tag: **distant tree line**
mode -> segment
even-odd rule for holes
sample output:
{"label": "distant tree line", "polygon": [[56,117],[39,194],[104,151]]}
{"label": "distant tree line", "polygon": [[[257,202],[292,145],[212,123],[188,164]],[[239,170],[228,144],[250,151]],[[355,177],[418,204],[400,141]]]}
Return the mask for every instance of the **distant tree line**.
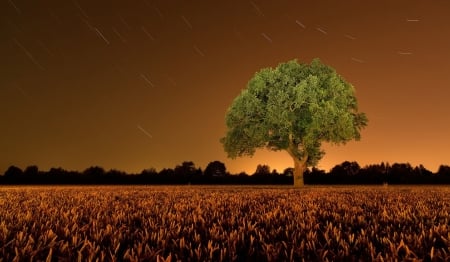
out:
{"label": "distant tree line", "polygon": [[[293,185],[293,168],[286,168],[281,174],[276,170],[271,170],[268,165],[258,165],[254,173],[250,175],[244,172],[237,174],[230,174],[226,169],[225,164],[219,161],[210,162],[204,170],[195,166],[193,161],[185,161],[173,168],[164,168],[158,172],[153,168],[145,169],[139,174],[130,174],[113,169],[108,171],[98,166],[92,166],[81,172],[77,171],[70,171],[60,168],[52,168],[48,171],[41,171],[36,165],[28,166],[23,170],[15,166],[10,166],[3,175],[0,175],[0,184],[109,184],[154,184],[166,185],[171,184],[176,185],[199,184],[231,184],[256,185],[260,184],[283,185]],[[429,171],[422,165],[414,167],[407,163],[395,163],[391,165],[387,163],[368,165],[361,168],[357,162],[346,161],[334,167],[328,172],[316,168],[308,169],[304,175],[305,184],[315,185],[322,184],[368,184],[372,185],[383,184],[450,184],[450,166],[441,165],[436,173]]]}

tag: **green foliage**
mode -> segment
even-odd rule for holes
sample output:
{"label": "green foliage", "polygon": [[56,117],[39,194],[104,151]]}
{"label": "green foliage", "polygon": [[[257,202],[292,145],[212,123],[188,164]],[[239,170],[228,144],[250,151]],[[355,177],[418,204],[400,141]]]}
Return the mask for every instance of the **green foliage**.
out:
{"label": "green foliage", "polygon": [[318,59],[314,59],[310,64],[299,63],[295,60],[280,64],[275,68],[265,68],[255,74],[241,93],[233,102],[226,115],[227,135],[220,140],[229,157],[233,158],[246,155],[253,155],[256,149],[265,147],[271,150],[287,150],[293,158],[306,159],[309,165],[315,165],[320,160],[324,153],[321,149],[322,142],[327,142],[335,144],[344,144],[352,139],[360,140],[360,130],[367,125],[367,119],[364,113],[358,113],[357,102],[353,86],[345,81],[334,69],[324,64]]}

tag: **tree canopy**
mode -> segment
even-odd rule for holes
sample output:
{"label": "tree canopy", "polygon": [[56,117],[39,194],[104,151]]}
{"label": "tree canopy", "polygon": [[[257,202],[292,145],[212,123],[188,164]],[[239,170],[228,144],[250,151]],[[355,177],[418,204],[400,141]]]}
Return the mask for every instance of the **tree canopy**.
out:
{"label": "tree canopy", "polygon": [[228,110],[226,116],[227,134],[221,140],[225,150],[231,158],[248,155],[252,156],[258,148],[265,148],[276,151],[285,149],[294,160],[297,176],[305,170],[306,166],[315,166],[324,154],[320,144],[324,142],[335,144],[344,144],[352,139],[360,140],[360,130],[367,125],[367,119],[364,113],[358,112],[358,107],[353,86],[345,81],[333,68],[324,64],[318,59],[314,59],[310,64],[299,63],[295,60],[280,64],[275,68],[265,68],[256,73],[239,96],[235,98]]}

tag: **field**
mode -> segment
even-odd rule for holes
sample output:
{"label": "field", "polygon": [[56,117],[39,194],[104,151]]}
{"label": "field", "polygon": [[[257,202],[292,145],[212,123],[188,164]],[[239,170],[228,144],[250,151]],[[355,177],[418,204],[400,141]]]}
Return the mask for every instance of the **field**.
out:
{"label": "field", "polygon": [[97,187],[57,186],[37,187],[0,187],[0,261],[203,261],[339,261],[376,260],[380,261],[403,260],[446,261],[450,260],[450,187],[307,187],[303,189],[294,189],[290,187],[188,186],[181,187],[161,186],[101,186]]}

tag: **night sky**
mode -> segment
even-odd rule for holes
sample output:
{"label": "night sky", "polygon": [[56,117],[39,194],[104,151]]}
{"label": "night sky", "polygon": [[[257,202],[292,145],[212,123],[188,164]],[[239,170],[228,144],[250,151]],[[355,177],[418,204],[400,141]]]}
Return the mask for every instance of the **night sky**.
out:
{"label": "night sky", "polygon": [[205,168],[210,161],[218,160],[225,163],[229,171],[254,173],[257,164],[267,164],[281,172],[294,164],[286,152],[258,151],[253,158],[227,159],[219,139],[225,135],[225,116],[227,108],[255,73],[265,67],[272,67],[292,59],[309,63],[315,56],[332,67],[355,87],[360,110],[368,115],[369,125],[361,132],[362,140],[339,146],[324,145],[326,154],[317,167],[327,170],[346,160],[358,162],[361,166],[382,162],[408,162],[415,166],[421,164],[435,172],[440,164],[449,164],[450,132],[450,19],[450,0],[368,1],[281,1],[263,0],[241,1],[61,0],[0,0],[0,172],[4,172],[11,164],[25,169],[29,165],[37,165],[42,171],[54,167],[80,171],[94,165],[131,172],[139,172],[147,168],[172,168],[184,161],[193,161],[198,167]]}

